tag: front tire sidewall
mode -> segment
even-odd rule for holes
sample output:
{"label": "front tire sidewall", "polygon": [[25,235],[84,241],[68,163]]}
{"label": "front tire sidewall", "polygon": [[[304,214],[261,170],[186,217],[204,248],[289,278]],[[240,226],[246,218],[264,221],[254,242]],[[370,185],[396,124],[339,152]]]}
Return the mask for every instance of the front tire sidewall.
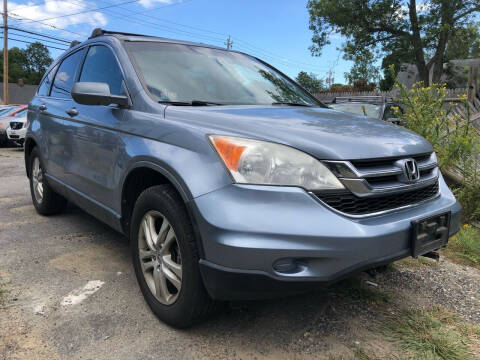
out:
{"label": "front tire sidewall", "polygon": [[[180,328],[190,326],[194,317],[195,302],[198,297],[205,296],[203,286],[198,267],[198,257],[195,245],[193,230],[183,205],[169,186],[156,186],[143,192],[137,201],[132,218],[132,224],[130,234],[130,244],[136,276],[141,290],[148,304],[154,313],[163,321],[170,325]],[[140,262],[138,244],[139,233],[141,222],[145,214],[152,210],[158,211],[166,217],[175,231],[182,261],[182,285],[177,299],[173,304],[167,305],[160,303],[151,292],[145,280]]]}

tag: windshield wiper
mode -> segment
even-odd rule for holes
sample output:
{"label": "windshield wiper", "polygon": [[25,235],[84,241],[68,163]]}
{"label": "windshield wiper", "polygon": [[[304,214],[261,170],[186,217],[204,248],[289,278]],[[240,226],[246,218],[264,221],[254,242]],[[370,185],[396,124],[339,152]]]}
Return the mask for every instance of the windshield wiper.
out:
{"label": "windshield wiper", "polygon": [[219,105],[224,105],[224,104],[206,101],[198,100],[193,100],[189,102],[177,101],[159,101],[159,103],[172,105],[183,106],[200,106]]}
{"label": "windshield wiper", "polygon": [[301,103],[283,102],[274,102],[270,105],[283,105],[294,106],[311,107],[312,105]]}

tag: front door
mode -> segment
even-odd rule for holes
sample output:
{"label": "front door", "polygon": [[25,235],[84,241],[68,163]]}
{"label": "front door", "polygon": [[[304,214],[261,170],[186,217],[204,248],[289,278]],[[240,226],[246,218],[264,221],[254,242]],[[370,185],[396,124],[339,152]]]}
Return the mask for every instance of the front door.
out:
{"label": "front door", "polygon": [[[69,117],[65,122],[67,131],[72,134],[71,156],[67,161],[68,183],[77,190],[101,205],[110,209],[114,208],[115,190],[118,179],[115,175],[123,143],[122,136],[129,136],[117,131],[125,117],[127,110],[114,105],[109,106],[97,105],[83,105],[73,102],[77,113]],[[111,93],[115,95],[126,95],[126,91],[121,70],[116,58],[110,48],[102,45],[94,45],[89,48],[79,79],[80,82],[103,82],[109,85]]]}

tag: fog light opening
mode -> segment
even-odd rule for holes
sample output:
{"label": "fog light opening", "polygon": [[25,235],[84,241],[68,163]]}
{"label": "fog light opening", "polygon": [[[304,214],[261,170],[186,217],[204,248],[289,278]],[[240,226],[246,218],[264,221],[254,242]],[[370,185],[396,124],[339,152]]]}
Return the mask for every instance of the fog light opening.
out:
{"label": "fog light opening", "polygon": [[285,258],[274,261],[273,268],[276,272],[281,273],[287,274],[296,273],[302,271],[303,268],[299,259],[289,258]]}

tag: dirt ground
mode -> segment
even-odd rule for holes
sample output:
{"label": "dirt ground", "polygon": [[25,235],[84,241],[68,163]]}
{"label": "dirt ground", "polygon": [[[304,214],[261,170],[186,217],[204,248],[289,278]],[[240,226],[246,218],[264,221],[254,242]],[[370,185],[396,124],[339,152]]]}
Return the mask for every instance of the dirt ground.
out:
{"label": "dirt ground", "polygon": [[[480,326],[480,271],[451,263],[443,259],[438,263],[413,260],[402,261],[376,277],[360,274],[329,289],[283,299],[231,304],[208,321],[188,330],[175,330],[157,320],[144,301],[135,280],[127,243],[119,234],[74,206],[70,206],[64,214],[48,218],[37,215],[32,205],[23,160],[23,152],[18,149],[0,149],[0,359],[306,359],[346,359],[405,358],[400,346],[383,334],[381,324],[404,309],[421,309],[441,306],[470,326]],[[475,343],[471,346],[473,358],[480,358],[480,347]]]}

